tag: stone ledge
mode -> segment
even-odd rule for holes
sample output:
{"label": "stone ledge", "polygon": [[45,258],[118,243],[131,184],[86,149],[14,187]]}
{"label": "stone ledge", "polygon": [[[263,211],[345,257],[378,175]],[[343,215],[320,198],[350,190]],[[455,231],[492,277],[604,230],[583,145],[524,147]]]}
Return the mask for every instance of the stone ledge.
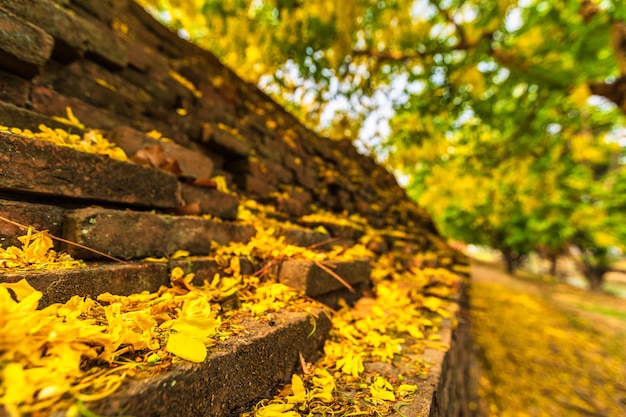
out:
{"label": "stone ledge", "polygon": [[[299,260],[288,260],[281,263],[279,267],[277,277],[280,282],[291,287],[304,291],[307,296],[311,297],[315,297],[338,290],[345,288],[343,284],[330,274],[311,261]],[[369,260],[354,260],[350,261],[332,261],[324,262],[323,265],[336,274],[351,285],[369,282],[370,276],[370,265]]]}
{"label": "stone ledge", "polygon": [[29,272],[0,275],[0,282],[16,282],[24,278],[36,289],[44,293],[39,305],[40,309],[52,303],[66,303],[73,295],[96,297],[100,294],[107,292],[111,292],[117,295],[130,295],[145,291],[156,292],[161,285],[168,285],[170,281],[168,268],[167,264],[153,263],[132,264],[92,265],[82,268],[36,272]]}
{"label": "stone ledge", "polygon": [[[196,217],[159,215],[151,213],[92,208],[74,210],[67,214],[64,226],[64,238],[71,241],[122,259],[138,259],[148,257],[158,257],[171,255],[177,250],[187,250],[192,255],[208,255],[211,250],[211,243],[216,242],[223,245],[233,242],[247,242],[255,233],[255,228],[249,226],[227,222],[217,222]],[[66,249],[69,254],[77,258],[88,259],[98,258],[98,255],[75,246],[69,245]]]}
{"label": "stone ledge", "polygon": [[155,208],[174,209],[180,206],[180,190],[176,177],[161,171],[111,159],[105,156],[86,153],[40,140],[35,140],[0,132],[0,160],[2,164],[0,171],[0,189],[33,194],[60,196],[84,200],[134,205]]}
{"label": "stone ledge", "polygon": [[[64,210],[57,206],[0,199],[0,215],[20,224],[27,226],[31,226],[37,230],[48,230],[50,234],[57,236],[61,236],[63,228]],[[11,246],[21,247],[22,243],[17,238],[27,233],[27,228],[22,228],[12,224],[0,220],[0,245],[4,248]],[[55,242],[55,249],[59,247],[58,242]]]}
{"label": "stone ledge", "polygon": [[[0,70],[0,102],[5,102],[14,105],[21,106],[25,106],[29,99],[30,87],[30,83],[24,79],[10,73],[6,71]],[[19,71],[19,73],[24,75],[26,71]],[[0,62],[7,61],[0,58]],[[0,45],[3,45],[2,40],[0,40]]]}
{"label": "stone ledge", "polygon": [[[170,270],[176,267],[180,267],[186,273],[194,273],[194,278],[192,282],[195,286],[202,286],[205,280],[209,282],[213,279],[215,274],[223,272],[223,270],[229,266],[218,262],[214,257],[193,257],[189,258],[178,259],[169,261],[169,266]],[[256,265],[246,257],[239,257],[240,266],[242,275],[252,275],[257,269]]]}
{"label": "stone ledge", "polygon": [[191,209],[194,214],[209,214],[225,220],[236,220],[239,202],[239,198],[233,195],[218,191],[219,190],[183,183],[181,183],[182,198],[185,205],[181,210]]}
{"label": "stone ledge", "polygon": [[12,72],[23,77],[30,78],[37,74],[39,69],[51,56],[54,45],[54,39],[50,35],[39,28],[7,11],[4,7],[4,2],[0,2],[0,66],[7,69]]}
{"label": "stone ledge", "polygon": [[[114,394],[100,401],[85,404],[94,413],[103,416],[130,415],[137,417],[159,416],[178,417],[221,417],[238,415],[237,410],[249,406],[280,383],[288,380],[299,362],[300,352],[307,361],[313,361],[326,338],[330,328],[330,320],[318,310],[318,316],[314,324],[309,313],[275,313],[274,326],[251,319],[244,319],[241,324],[246,328],[246,334],[233,337],[211,348],[207,359],[201,365],[184,362],[175,364],[171,370],[148,378],[130,381]],[[314,328],[314,335],[308,336]],[[56,417],[64,414],[58,412]]]}
{"label": "stone ledge", "polygon": [[198,150],[194,151],[180,145],[154,139],[149,137],[145,134],[129,127],[123,126],[113,129],[110,133],[110,139],[125,151],[129,157],[135,155],[138,151],[145,150],[157,146],[161,148],[163,158],[174,160],[180,170],[180,176],[186,178],[196,180],[207,180],[211,178],[213,171],[213,161],[204,155]]}
{"label": "stone ledge", "polygon": [[[38,125],[43,124],[53,129],[58,128],[67,129],[67,126],[51,118],[35,112],[7,103],[0,101],[0,120],[2,120],[2,125],[9,127],[17,127],[21,129],[29,129],[35,132],[38,131]],[[79,134],[83,132],[81,132],[76,129],[73,132]]]}
{"label": "stone ledge", "polygon": [[[455,298],[460,309],[455,314],[458,324],[454,325],[450,320],[444,320],[438,334],[441,338],[435,343],[449,347],[446,349],[437,349],[433,347],[426,348],[422,354],[406,354],[403,366],[409,369],[415,361],[421,361],[431,366],[426,376],[415,376],[407,378],[404,383],[417,385],[418,389],[412,402],[401,409],[402,414],[395,412],[390,417],[469,417],[475,415],[469,408],[470,400],[475,400],[473,391],[469,388],[472,378],[470,374],[471,352],[472,347],[471,342],[469,314],[465,309],[468,304],[467,283],[465,283]],[[365,364],[366,369],[373,368],[383,373],[397,375],[398,369],[386,364]]]}
{"label": "stone ledge", "polygon": [[335,244],[342,244],[345,246],[351,246],[361,238],[365,233],[364,231],[347,225],[342,225],[330,222],[320,221],[301,221],[298,223],[305,227],[313,228],[321,226],[329,232],[333,237],[340,238],[340,243]]}
{"label": "stone ledge", "polygon": [[5,7],[15,14],[26,20],[33,23],[54,37],[56,41],[53,54],[56,58],[63,60],[69,60],[74,59],[85,52],[87,40],[87,34],[80,22],[82,19],[58,6],[54,2],[46,0],[41,0],[34,2],[23,2],[7,0],[0,0],[0,6]]}
{"label": "stone ledge", "polygon": [[278,232],[282,236],[285,238],[285,243],[303,247],[314,247],[319,250],[329,250],[336,243],[329,234],[309,229],[297,227],[281,227]]}

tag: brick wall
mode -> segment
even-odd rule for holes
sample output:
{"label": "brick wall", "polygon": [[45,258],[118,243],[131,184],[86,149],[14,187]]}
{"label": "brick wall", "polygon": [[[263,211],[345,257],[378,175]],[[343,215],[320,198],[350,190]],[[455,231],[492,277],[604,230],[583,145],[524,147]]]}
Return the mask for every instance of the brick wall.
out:
{"label": "brick wall", "polygon": [[[407,231],[413,238],[402,244],[408,254],[438,252],[438,258],[427,262],[448,266],[466,261],[444,244],[428,215],[408,197],[390,174],[370,157],[359,154],[349,141],[332,141],[312,133],[256,87],[242,81],[211,54],[171,33],[131,0],[0,0],[0,126],[36,130],[42,124],[80,134],[82,129],[59,122],[68,107],[87,128],[101,129],[103,136],[120,145],[135,163],[130,163],[26,138],[6,130],[0,133],[0,215],[125,260],[136,261],[149,256],[168,256],[180,248],[199,256],[209,254],[212,242],[248,241],[255,231],[252,227],[235,222],[240,198],[252,199],[276,208],[273,216],[285,222],[299,223],[309,229],[284,228],[281,232],[287,241],[305,246],[333,238],[347,246],[359,239],[359,231],[326,223],[328,234],[312,230],[318,223],[304,222],[302,216],[323,210],[347,215],[358,214],[378,229]],[[71,295],[95,295],[108,291],[125,295],[166,285],[173,265],[134,263],[117,265],[101,255],[56,242],[57,246],[80,258],[99,263],[82,270],[30,275],[29,282],[44,293],[43,304],[66,301]],[[450,392],[461,386],[465,359],[455,353],[435,358],[444,368],[433,376],[427,408],[430,415],[462,415]],[[25,232],[18,225],[0,221],[0,245],[20,245],[16,238]],[[212,259],[199,258],[192,266],[199,280],[212,276],[217,267]],[[369,273],[366,265],[337,266],[357,273],[353,286],[365,290]],[[332,305],[340,295],[323,286],[305,290]],[[462,352],[469,345],[462,332],[449,330],[454,352]],[[398,240],[381,234],[383,238],[374,249],[383,252]],[[311,265],[294,264],[288,268],[309,277]],[[214,176],[222,176],[233,193],[220,191]],[[4,275],[2,281],[14,281],[24,276]],[[173,142],[158,140],[152,130]]]}

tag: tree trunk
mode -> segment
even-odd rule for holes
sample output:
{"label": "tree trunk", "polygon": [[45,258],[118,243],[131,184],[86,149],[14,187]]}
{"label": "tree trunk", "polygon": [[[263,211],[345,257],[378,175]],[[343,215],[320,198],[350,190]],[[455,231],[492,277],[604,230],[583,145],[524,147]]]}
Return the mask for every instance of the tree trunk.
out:
{"label": "tree trunk", "polygon": [[508,249],[504,249],[501,251],[505,262],[506,272],[511,275],[513,275],[515,271],[516,263],[516,257],[513,251]]}
{"label": "tree trunk", "polygon": [[548,259],[550,263],[549,271],[549,275],[552,277],[556,277],[557,275],[557,268],[558,254],[554,252],[551,251],[548,256]]}
{"label": "tree trunk", "polygon": [[594,292],[601,292],[605,274],[611,269],[604,266],[597,266],[585,265],[583,272],[585,278],[589,284],[589,289]]}

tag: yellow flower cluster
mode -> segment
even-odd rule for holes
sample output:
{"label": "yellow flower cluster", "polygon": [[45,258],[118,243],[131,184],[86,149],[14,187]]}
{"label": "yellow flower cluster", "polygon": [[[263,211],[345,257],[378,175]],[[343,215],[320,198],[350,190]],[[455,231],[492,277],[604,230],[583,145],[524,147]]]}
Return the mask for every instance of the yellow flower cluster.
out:
{"label": "yellow flower cluster", "polygon": [[63,253],[58,253],[52,249],[54,245],[49,234],[46,231],[33,234],[32,228],[29,228],[27,234],[18,238],[22,243],[22,249],[12,245],[6,249],[0,248],[0,273],[8,273],[32,270],[44,270],[76,268],[84,265],[82,261],[75,260],[67,254]]}

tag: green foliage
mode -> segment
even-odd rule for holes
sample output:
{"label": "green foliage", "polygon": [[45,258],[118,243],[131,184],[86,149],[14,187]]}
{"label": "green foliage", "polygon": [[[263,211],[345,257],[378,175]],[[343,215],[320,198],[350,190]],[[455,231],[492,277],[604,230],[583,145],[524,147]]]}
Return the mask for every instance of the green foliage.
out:
{"label": "green foliage", "polygon": [[584,253],[601,253],[625,241],[623,151],[610,137],[625,122],[615,107],[596,98],[589,104],[590,90],[598,83],[606,85],[626,72],[624,14],[620,0],[593,1],[433,0],[334,1],[258,0],[140,0],[175,28],[184,28],[192,39],[210,49],[243,77],[260,85],[310,126],[332,137],[356,139],[366,118],[380,103],[381,94],[396,107],[389,138],[373,148],[384,153],[390,168],[410,179],[409,192],[432,213],[442,231],[448,236],[474,243],[486,244],[518,256],[540,247],[556,254],[570,244],[577,244]]}

